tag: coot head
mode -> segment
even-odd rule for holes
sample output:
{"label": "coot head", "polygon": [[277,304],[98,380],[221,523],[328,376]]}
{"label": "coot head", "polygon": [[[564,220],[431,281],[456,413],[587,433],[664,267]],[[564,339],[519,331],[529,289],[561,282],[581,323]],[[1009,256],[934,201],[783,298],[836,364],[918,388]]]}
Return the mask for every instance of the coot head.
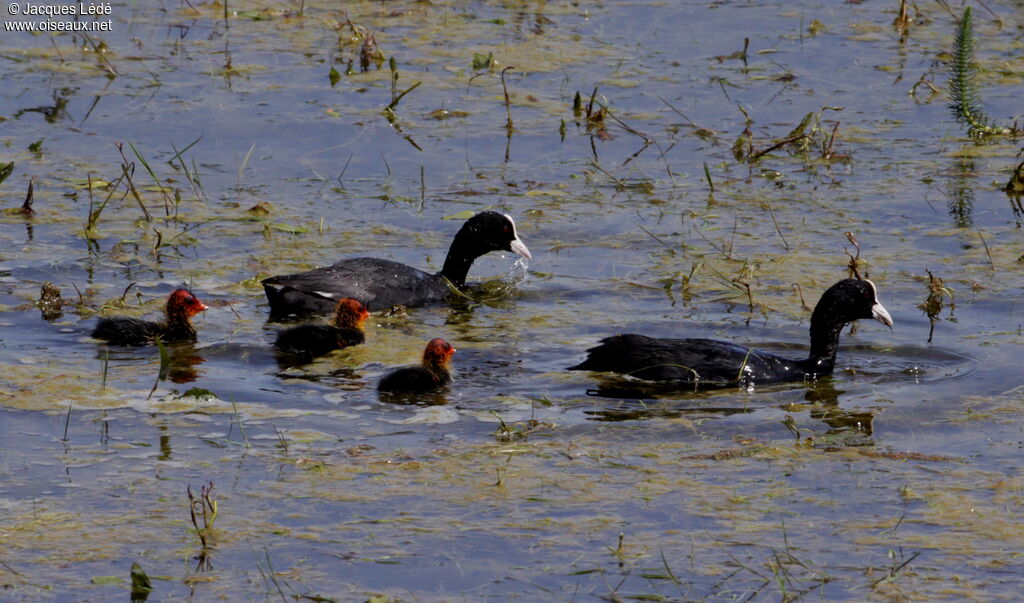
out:
{"label": "coot head", "polygon": [[338,301],[335,312],[334,319],[334,324],[336,327],[343,328],[347,327],[360,329],[370,313],[363,303],[353,298],[347,297]]}
{"label": "coot head", "polygon": [[509,251],[528,259],[533,259],[528,249],[518,236],[513,219],[507,214],[503,214],[493,211],[483,211],[468,219],[456,236],[456,242],[460,245],[471,251],[472,255],[477,256],[493,251]]}
{"label": "coot head", "polygon": [[450,361],[452,356],[457,350],[442,338],[434,338],[427,345],[423,355],[423,365],[427,367],[433,367],[446,368]]}
{"label": "coot head", "polygon": [[209,308],[189,291],[183,288],[178,288],[169,295],[165,310],[168,317],[182,317],[189,318],[200,312],[204,311]]}
{"label": "coot head", "polygon": [[824,293],[813,311],[811,322],[812,332],[816,323],[833,323],[844,324],[860,319],[874,319],[891,328],[893,327],[893,321],[889,313],[878,301],[876,287],[871,281],[851,278],[837,282]]}

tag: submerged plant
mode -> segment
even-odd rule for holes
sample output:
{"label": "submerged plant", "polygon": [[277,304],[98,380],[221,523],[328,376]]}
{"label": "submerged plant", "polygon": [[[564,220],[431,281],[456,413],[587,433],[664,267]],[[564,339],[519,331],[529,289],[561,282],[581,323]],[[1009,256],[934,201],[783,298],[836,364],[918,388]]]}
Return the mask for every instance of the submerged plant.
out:
{"label": "submerged plant", "polygon": [[928,343],[932,342],[934,331],[935,323],[942,319],[938,318],[944,306],[943,300],[948,297],[950,304],[950,319],[952,317],[955,306],[953,289],[945,285],[942,279],[933,275],[930,270],[926,270],[929,278],[927,299],[917,306],[925,312],[930,321],[930,327]]}
{"label": "submerged plant", "polygon": [[191,521],[204,549],[209,546],[208,536],[217,516],[218,510],[217,500],[213,496],[214,485],[212,481],[200,487],[200,494],[196,496],[188,484],[186,491],[190,509],[190,517]]}
{"label": "submerged plant", "polygon": [[153,590],[151,580],[138,562],[133,562],[130,570],[131,584],[131,601],[145,601],[148,597],[149,593]]}
{"label": "submerged plant", "polygon": [[1021,161],[1012,172],[1011,176],[1004,189],[1009,194],[1019,196],[1024,192],[1024,161]]}
{"label": "submerged plant", "polygon": [[199,495],[195,496],[189,484],[186,491],[189,503],[191,522],[201,542],[201,549],[196,558],[197,562],[196,571],[206,571],[212,569],[209,557],[213,524],[217,516],[218,510],[217,500],[213,496],[214,485],[212,481],[201,487]]}
{"label": "submerged plant", "polygon": [[1022,198],[1024,198],[1024,161],[1021,161],[1012,172],[1009,180],[1005,186],[1004,190],[1010,200],[1010,204],[1016,219],[1017,228],[1021,227],[1024,216],[1024,204],[1022,204]]}
{"label": "submerged plant", "polygon": [[909,8],[907,0],[901,0],[897,17],[894,19],[893,24],[897,29],[904,36],[908,28],[912,21],[909,15]]}
{"label": "submerged plant", "polygon": [[14,162],[10,162],[4,163],[0,162],[0,184],[13,172],[14,166]]}
{"label": "submerged plant", "polygon": [[968,5],[964,10],[954,41],[948,68],[949,75],[947,85],[950,101],[949,107],[958,122],[967,126],[969,135],[973,137],[1013,134],[1019,133],[1016,128],[1007,128],[996,123],[987,116],[981,108],[977,79],[978,70],[974,60],[974,37],[971,19],[971,9]]}

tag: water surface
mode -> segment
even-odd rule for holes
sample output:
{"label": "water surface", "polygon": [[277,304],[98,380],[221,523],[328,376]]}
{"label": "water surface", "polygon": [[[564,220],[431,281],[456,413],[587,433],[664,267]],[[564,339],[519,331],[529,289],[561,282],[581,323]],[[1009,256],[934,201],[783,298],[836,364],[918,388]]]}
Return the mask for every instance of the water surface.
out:
{"label": "water surface", "polygon": [[[0,187],[5,208],[18,208],[34,175],[34,217],[0,214],[0,584],[12,599],[104,600],[123,595],[136,560],[154,580],[153,598],[325,597],[360,601],[379,594],[402,600],[764,599],[1016,598],[1020,588],[1020,328],[1020,215],[1002,189],[1018,161],[1019,139],[970,140],[920,78],[940,87],[960,8],[921,2],[905,35],[892,25],[897,3],[600,2],[336,3],[231,2],[226,23],[222,4],[112,3],[113,32],[84,35],[0,34],[0,160],[16,166]],[[359,255],[375,255],[438,271],[463,211],[509,211],[534,258],[524,276],[515,276],[511,254],[490,254],[473,265],[471,299],[370,320],[366,344],[297,368],[280,368],[269,347],[276,333],[258,279]],[[896,323],[894,332],[867,321],[844,334],[836,375],[821,382],[693,393],[568,371],[599,338],[618,332],[724,338],[798,356],[805,350],[809,304],[847,273],[848,231],[860,242],[862,264]],[[185,282],[211,307],[197,322],[199,342],[172,346],[164,380],[156,349],[106,349],[88,337],[97,312],[156,315],[167,293]],[[974,10],[984,107],[1003,123],[1019,116],[1022,7],[995,0]],[[455,383],[445,392],[400,404],[378,398],[374,383],[390,366],[415,363],[427,340],[439,335],[457,346]],[[205,553],[189,518],[187,491],[213,481],[219,510]],[[810,143],[737,159],[732,146],[750,128],[749,150],[762,151],[789,135],[810,112]],[[387,60],[360,69],[361,46],[371,31],[383,58],[395,57],[398,94],[420,81],[385,115],[393,96]],[[949,288],[930,344],[925,302],[929,270]],[[32,303],[48,280],[69,300],[62,317],[46,322]],[[122,163],[135,163],[132,178],[150,219],[121,182]],[[572,111],[575,93],[595,111],[605,109],[603,122]],[[90,231],[87,216],[111,196]]]}

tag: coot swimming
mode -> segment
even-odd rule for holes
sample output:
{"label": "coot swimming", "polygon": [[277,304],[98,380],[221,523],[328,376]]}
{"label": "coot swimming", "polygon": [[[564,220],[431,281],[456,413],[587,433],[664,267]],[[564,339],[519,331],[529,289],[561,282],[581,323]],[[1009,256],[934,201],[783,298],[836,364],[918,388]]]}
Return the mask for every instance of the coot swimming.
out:
{"label": "coot swimming", "polygon": [[435,338],[428,343],[424,352],[421,366],[402,367],[384,376],[378,384],[378,390],[384,392],[393,392],[420,393],[432,391],[450,383],[451,377],[449,370],[449,363],[456,349],[443,339]]}
{"label": "coot swimming", "polygon": [[446,280],[456,287],[463,287],[469,269],[476,258],[492,251],[511,251],[530,260],[531,255],[525,244],[518,238],[514,221],[506,214],[484,210],[466,221],[454,238],[440,274],[431,274],[396,261],[364,257],[345,259],[331,265],[296,274],[275,276],[262,280],[273,315],[313,313],[324,314],[331,312],[340,297],[351,297],[361,300],[371,311],[398,305],[414,307],[442,300],[451,293]]}
{"label": "coot swimming", "polygon": [[870,280],[846,279],[835,284],[824,293],[813,311],[810,326],[810,353],[808,359],[798,360],[753,350],[743,345],[707,339],[677,339],[655,338],[634,334],[620,334],[603,339],[598,346],[589,349],[587,360],[568,369],[617,372],[648,380],[671,381],[709,387],[741,384],[746,386],[764,383],[810,379],[833,373],[840,333],[845,325],[857,319],[873,318],[892,328],[893,323],[888,311],[878,302],[875,285]]}
{"label": "coot swimming", "polygon": [[276,338],[275,346],[279,352],[298,357],[306,361],[325,355],[334,350],[360,344],[365,341],[363,325],[369,313],[365,306],[356,299],[346,297],[337,302],[335,313],[331,324],[305,324],[282,330]]}
{"label": "coot swimming", "polygon": [[181,341],[195,341],[197,332],[191,322],[191,317],[208,308],[199,299],[186,289],[178,288],[169,295],[165,308],[165,319],[158,321],[147,321],[136,318],[101,318],[91,335],[112,344],[130,346],[138,346],[152,344],[158,339],[166,343]]}

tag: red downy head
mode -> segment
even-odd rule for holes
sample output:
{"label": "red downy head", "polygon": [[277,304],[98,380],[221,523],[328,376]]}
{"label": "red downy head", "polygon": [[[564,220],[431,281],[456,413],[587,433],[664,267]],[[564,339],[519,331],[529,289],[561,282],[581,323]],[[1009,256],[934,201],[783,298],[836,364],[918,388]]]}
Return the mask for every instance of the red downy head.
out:
{"label": "red downy head", "polygon": [[364,322],[370,314],[366,307],[359,301],[353,298],[342,298],[337,304],[334,319],[335,326],[339,328],[352,328],[358,330],[362,330]]}
{"label": "red downy head", "polygon": [[456,352],[456,349],[443,339],[439,338],[435,338],[430,341],[426,347],[423,357],[423,365],[426,367],[447,367],[453,354]]}
{"label": "red downy head", "polygon": [[208,307],[189,291],[182,288],[171,293],[168,299],[165,311],[168,317],[180,317],[189,318],[200,312],[205,311]]}

